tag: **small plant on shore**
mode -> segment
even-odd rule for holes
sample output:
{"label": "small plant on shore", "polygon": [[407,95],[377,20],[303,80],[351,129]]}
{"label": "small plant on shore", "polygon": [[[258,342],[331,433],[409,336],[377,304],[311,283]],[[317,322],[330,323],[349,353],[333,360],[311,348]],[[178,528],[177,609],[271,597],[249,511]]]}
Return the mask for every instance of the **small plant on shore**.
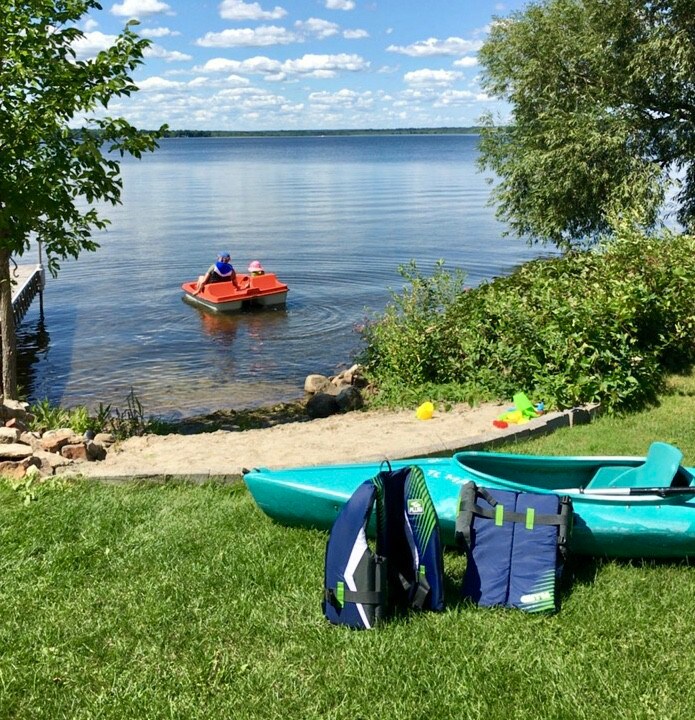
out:
{"label": "small plant on shore", "polygon": [[97,432],[104,428],[104,424],[90,417],[88,409],[84,406],[78,406],[71,408],[63,408],[44,398],[29,406],[29,412],[33,417],[29,429],[42,432],[62,428],[70,428],[77,434],[81,434],[90,429]]}
{"label": "small plant on shore", "polygon": [[86,406],[78,406],[71,408],[63,408],[47,399],[40,400],[30,406],[29,411],[33,417],[29,429],[41,432],[62,428],[70,428],[77,434],[82,435],[88,430],[95,432],[110,432],[120,440],[135,435],[142,435],[146,433],[160,434],[169,430],[169,425],[160,419],[146,414],[142,404],[132,388],[126,399],[126,409],[113,408],[111,404],[100,403],[96,414],[91,414]]}
{"label": "small plant on shore", "polygon": [[160,419],[150,415],[146,415],[143,405],[132,387],[126,399],[126,406],[123,410],[116,408],[111,411],[110,405],[105,408],[100,406],[103,415],[108,412],[108,426],[116,438],[123,439],[133,436],[141,436],[146,433],[161,434],[169,425]]}

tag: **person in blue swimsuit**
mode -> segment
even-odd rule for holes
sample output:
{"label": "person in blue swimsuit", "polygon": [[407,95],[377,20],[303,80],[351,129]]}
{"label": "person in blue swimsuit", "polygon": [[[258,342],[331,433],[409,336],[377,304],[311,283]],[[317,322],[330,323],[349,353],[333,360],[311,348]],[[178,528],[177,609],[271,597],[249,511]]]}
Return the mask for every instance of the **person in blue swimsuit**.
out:
{"label": "person in blue swimsuit", "polygon": [[236,273],[231,263],[230,253],[222,252],[217,255],[217,261],[210,266],[205,275],[199,279],[194,295],[202,291],[207,284],[226,281],[231,281],[234,287],[238,290],[239,286],[237,280]]}

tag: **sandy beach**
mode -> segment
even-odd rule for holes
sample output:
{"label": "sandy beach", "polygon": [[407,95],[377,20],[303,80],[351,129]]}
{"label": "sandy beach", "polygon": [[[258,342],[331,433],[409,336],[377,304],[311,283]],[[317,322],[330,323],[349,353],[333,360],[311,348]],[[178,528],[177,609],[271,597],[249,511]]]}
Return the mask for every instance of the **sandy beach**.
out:
{"label": "sandy beach", "polygon": [[86,463],[79,466],[80,473],[92,477],[132,477],[156,475],[199,476],[229,476],[241,474],[243,468],[265,467],[270,468],[404,458],[454,451],[474,438],[494,431],[492,421],[506,409],[504,405],[488,403],[472,408],[466,404],[456,405],[447,411],[437,411],[430,420],[419,420],[413,410],[355,412],[304,422],[291,422],[267,428],[241,431],[219,431],[189,435],[172,434],[163,436],[149,435],[131,438],[110,448],[106,460],[96,463]]}

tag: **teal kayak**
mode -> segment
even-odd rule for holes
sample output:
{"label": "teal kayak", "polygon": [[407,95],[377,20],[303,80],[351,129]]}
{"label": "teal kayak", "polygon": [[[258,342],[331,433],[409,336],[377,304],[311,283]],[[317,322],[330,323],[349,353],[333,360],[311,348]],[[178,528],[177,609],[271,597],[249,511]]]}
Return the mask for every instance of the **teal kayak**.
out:
{"label": "teal kayak", "polygon": [[[454,530],[461,484],[471,481],[483,487],[529,492],[552,493],[569,496],[573,500],[574,524],[570,545],[572,552],[586,555],[630,558],[695,556],[695,469],[682,466],[682,453],[670,444],[654,442],[645,457],[599,456],[538,456],[476,451],[459,452],[450,457],[410,459],[390,462],[392,469],[416,464],[422,469],[439,518],[443,542],[454,546]],[[245,473],[244,480],[257,505],[271,518],[285,525],[329,529],[343,505],[361,483],[375,476],[386,464],[360,463],[337,465],[313,466],[277,470],[255,469]]]}

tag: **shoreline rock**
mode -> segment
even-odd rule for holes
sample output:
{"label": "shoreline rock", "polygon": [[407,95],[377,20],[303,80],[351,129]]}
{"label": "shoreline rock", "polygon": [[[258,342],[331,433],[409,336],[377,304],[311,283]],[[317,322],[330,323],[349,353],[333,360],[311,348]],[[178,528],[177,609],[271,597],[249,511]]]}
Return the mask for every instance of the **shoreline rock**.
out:
{"label": "shoreline rock", "polygon": [[28,476],[37,476],[46,477],[55,475],[57,470],[85,461],[91,462],[105,459],[107,448],[115,442],[115,438],[109,433],[100,433],[93,440],[79,435],[70,428],[61,428],[41,433],[27,430],[33,418],[28,411],[29,403],[7,400],[0,402],[0,420],[4,422],[4,426],[0,426],[0,475],[20,480]]}

